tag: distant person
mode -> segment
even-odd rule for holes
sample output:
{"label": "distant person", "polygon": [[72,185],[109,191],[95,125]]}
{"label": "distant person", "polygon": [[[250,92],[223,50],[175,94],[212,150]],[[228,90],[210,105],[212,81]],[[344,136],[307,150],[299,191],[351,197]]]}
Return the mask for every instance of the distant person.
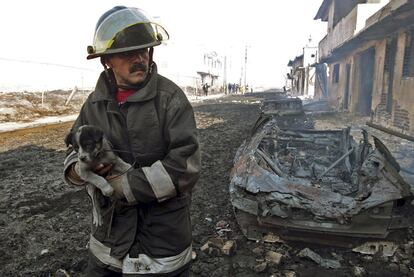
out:
{"label": "distant person", "polygon": [[[93,222],[89,245],[90,258],[86,276],[189,276],[192,253],[192,240],[189,210],[191,191],[199,176],[200,164],[200,152],[193,109],[182,90],[170,80],[158,74],[156,65],[153,59],[154,47],[169,38],[163,27],[152,22],[140,9],[121,6],[116,6],[103,14],[97,22],[93,46],[89,46],[87,59],[99,58],[104,68],[98,79],[96,87],[83,106],[79,115],[71,130],[74,134],[83,125],[93,125],[101,128],[118,155],[132,167],[126,172],[111,172],[112,165],[101,164],[95,168],[95,172],[102,176],[113,175],[107,179],[115,191],[114,195],[107,197],[97,192],[98,201],[102,212],[101,224]],[[64,161],[65,181],[70,184],[84,186],[84,181],[80,179],[77,153],[72,151]]]}
{"label": "distant person", "polygon": [[203,91],[205,96],[208,96],[209,85],[206,83],[204,83],[202,87]]}

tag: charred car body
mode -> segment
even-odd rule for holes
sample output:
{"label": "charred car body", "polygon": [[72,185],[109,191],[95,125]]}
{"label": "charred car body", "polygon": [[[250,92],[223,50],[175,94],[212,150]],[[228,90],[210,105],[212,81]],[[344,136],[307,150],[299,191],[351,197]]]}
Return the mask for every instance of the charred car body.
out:
{"label": "charred car body", "polygon": [[299,239],[323,243],[328,237],[342,238],[338,244],[349,245],[349,238],[385,238],[394,230],[407,228],[412,222],[413,210],[413,195],[409,186],[399,173],[399,165],[379,139],[373,136],[374,148],[370,142],[370,136],[365,130],[361,130],[361,138],[358,142],[354,140],[349,127],[339,130],[315,130],[312,118],[304,114],[301,99],[288,99],[266,100],[261,106],[262,113],[252,131],[250,138],[245,141],[238,150],[231,173],[230,196],[237,220],[244,234],[251,239],[260,239],[265,233],[274,232],[288,239]]}

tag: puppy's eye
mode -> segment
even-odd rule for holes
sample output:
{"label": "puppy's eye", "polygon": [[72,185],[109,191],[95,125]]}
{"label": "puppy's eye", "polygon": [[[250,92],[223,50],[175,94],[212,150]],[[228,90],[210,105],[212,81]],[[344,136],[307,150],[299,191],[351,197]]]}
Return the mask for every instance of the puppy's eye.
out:
{"label": "puppy's eye", "polygon": [[96,146],[92,143],[88,143],[84,145],[84,149],[88,151],[92,151],[95,147]]}

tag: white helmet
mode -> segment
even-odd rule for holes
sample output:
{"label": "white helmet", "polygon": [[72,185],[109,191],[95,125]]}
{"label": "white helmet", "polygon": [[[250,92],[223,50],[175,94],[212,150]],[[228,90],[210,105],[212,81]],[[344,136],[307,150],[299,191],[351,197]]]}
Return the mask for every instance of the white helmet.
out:
{"label": "white helmet", "polygon": [[156,46],[161,44],[161,42],[167,40],[169,36],[166,30],[160,25],[151,21],[141,9],[122,6],[116,6],[103,14],[98,21],[95,30],[93,45],[87,47],[88,54],[87,59],[91,59],[109,54],[117,53]]}

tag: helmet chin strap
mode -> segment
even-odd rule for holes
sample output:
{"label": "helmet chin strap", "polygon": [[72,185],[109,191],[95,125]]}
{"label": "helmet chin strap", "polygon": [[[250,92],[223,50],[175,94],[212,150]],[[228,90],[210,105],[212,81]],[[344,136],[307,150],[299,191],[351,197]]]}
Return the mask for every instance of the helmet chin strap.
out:
{"label": "helmet chin strap", "polygon": [[149,74],[148,74],[149,76],[152,72],[153,66],[153,59],[154,47],[150,47],[149,50]]}
{"label": "helmet chin strap", "polygon": [[149,62],[148,73],[146,79],[142,82],[135,85],[118,85],[114,74],[112,69],[107,67],[104,57],[101,57],[101,64],[103,65],[107,84],[110,89],[111,94],[116,94],[119,88],[126,89],[138,90],[144,87],[147,83],[151,76],[153,69],[153,56],[154,48],[150,46],[149,51]]}
{"label": "helmet chin strap", "polygon": [[115,76],[111,68],[108,68],[105,62],[105,60],[103,56],[101,56],[100,59],[102,66],[103,64],[105,75],[105,80],[107,85],[110,90],[110,92],[111,94],[115,95],[118,90],[118,87]]}

